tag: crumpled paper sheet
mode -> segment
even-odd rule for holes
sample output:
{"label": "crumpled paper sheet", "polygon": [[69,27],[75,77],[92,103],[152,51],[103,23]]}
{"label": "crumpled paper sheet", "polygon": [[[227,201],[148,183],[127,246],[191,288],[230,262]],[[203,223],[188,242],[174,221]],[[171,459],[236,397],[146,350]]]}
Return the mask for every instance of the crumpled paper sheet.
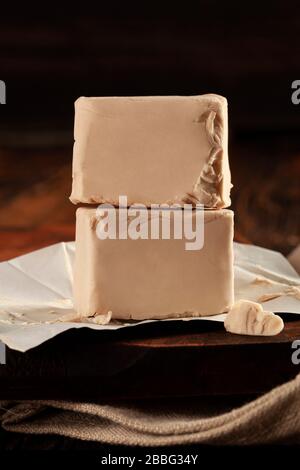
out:
{"label": "crumpled paper sheet", "polygon": [[[75,247],[73,242],[56,244],[8,261],[0,263],[0,340],[11,348],[24,352],[71,328],[79,328],[86,327],[98,330],[112,330],[157,321],[173,321],[171,320],[155,320],[122,322],[114,321],[104,325],[96,323],[95,319],[87,319],[81,322],[65,321],[74,315],[72,296],[72,268]],[[235,263],[235,300],[246,299],[262,302],[265,310],[276,312],[286,312],[300,314],[300,277],[284,256],[276,252],[255,246],[234,243]],[[196,318],[172,319],[177,321],[188,320],[197,321],[204,320],[224,322],[225,314]]]}

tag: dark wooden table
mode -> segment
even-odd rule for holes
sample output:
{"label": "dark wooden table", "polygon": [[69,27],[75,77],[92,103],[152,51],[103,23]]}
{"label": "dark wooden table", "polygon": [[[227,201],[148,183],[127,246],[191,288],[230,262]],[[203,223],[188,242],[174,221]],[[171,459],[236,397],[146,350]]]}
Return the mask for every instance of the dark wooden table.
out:
{"label": "dark wooden table", "polygon": [[[286,322],[284,331],[276,337],[249,337],[229,334],[223,329],[223,324],[203,321],[176,322],[163,322],[139,326],[112,332],[97,332],[86,329],[69,331],[25,353],[7,349],[7,364],[0,367],[0,399],[33,399],[37,398],[87,400],[157,397],[238,394],[260,394],[294,377],[299,372],[300,367],[292,363],[292,342],[300,337],[300,321],[291,315],[284,315]],[[60,241],[74,239],[74,227],[69,225],[47,226],[33,230],[5,230],[0,235],[1,246],[0,256],[2,260]]]}

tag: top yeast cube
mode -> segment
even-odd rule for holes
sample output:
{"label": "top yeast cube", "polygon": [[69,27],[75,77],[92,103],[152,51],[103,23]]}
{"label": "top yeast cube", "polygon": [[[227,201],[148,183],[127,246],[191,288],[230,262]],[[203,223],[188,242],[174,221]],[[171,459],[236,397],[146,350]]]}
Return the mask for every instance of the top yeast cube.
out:
{"label": "top yeast cube", "polygon": [[196,96],[122,97],[81,97],[75,103],[74,151],[73,156],[73,185],[70,199],[74,203],[110,203],[118,206],[119,196],[126,196],[128,205],[139,203],[148,207],[152,204],[170,204],[199,203],[208,208],[222,208],[230,206],[230,190],[231,186],[227,147],[228,143],[227,101],[224,97],[212,94]]}

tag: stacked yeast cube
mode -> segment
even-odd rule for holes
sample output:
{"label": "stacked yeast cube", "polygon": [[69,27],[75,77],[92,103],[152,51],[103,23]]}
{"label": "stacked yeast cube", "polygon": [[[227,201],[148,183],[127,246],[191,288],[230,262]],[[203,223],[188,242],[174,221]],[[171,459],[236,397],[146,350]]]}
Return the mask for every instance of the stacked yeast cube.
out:
{"label": "stacked yeast cube", "polygon": [[[233,212],[225,208],[230,205],[230,174],[227,149],[228,130],[227,123],[227,100],[221,96],[209,94],[200,96],[180,97],[131,97],[79,98],[75,104],[75,139],[73,161],[73,186],[70,200],[76,204],[85,204],[76,212],[76,251],[74,273],[74,299],[78,314],[83,317],[112,312],[112,317],[122,319],[142,319],[210,315],[225,312],[233,301]],[[152,204],[204,204],[204,246],[199,250],[186,250],[186,239],[141,238],[135,239],[118,236],[101,240],[97,235],[97,205],[103,202],[115,207],[115,212],[122,210],[118,205],[120,196],[126,196],[128,205],[143,204],[149,212]],[[196,210],[191,212],[191,218],[195,217]]]}

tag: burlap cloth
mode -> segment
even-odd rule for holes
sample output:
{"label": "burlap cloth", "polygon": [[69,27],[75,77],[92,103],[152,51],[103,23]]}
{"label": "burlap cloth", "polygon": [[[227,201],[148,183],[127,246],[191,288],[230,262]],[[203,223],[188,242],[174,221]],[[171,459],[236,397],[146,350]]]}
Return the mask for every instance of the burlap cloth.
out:
{"label": "burlap cloth", "polygon": [[192,400],[174,400],[166,402],[147,402],[98,404],[52,401],[0,402],[2,427],[7,431],[22,433],[60,435],[83,440],[96,441],[109,444],[140,446],[161,446],[185,444],[230,444],[234,445],[275,443],[284,442],[300,443],[300,373],[295,379],[256,399],[236,407],[236,399],[225,400],[221,397],[199,398]]}

